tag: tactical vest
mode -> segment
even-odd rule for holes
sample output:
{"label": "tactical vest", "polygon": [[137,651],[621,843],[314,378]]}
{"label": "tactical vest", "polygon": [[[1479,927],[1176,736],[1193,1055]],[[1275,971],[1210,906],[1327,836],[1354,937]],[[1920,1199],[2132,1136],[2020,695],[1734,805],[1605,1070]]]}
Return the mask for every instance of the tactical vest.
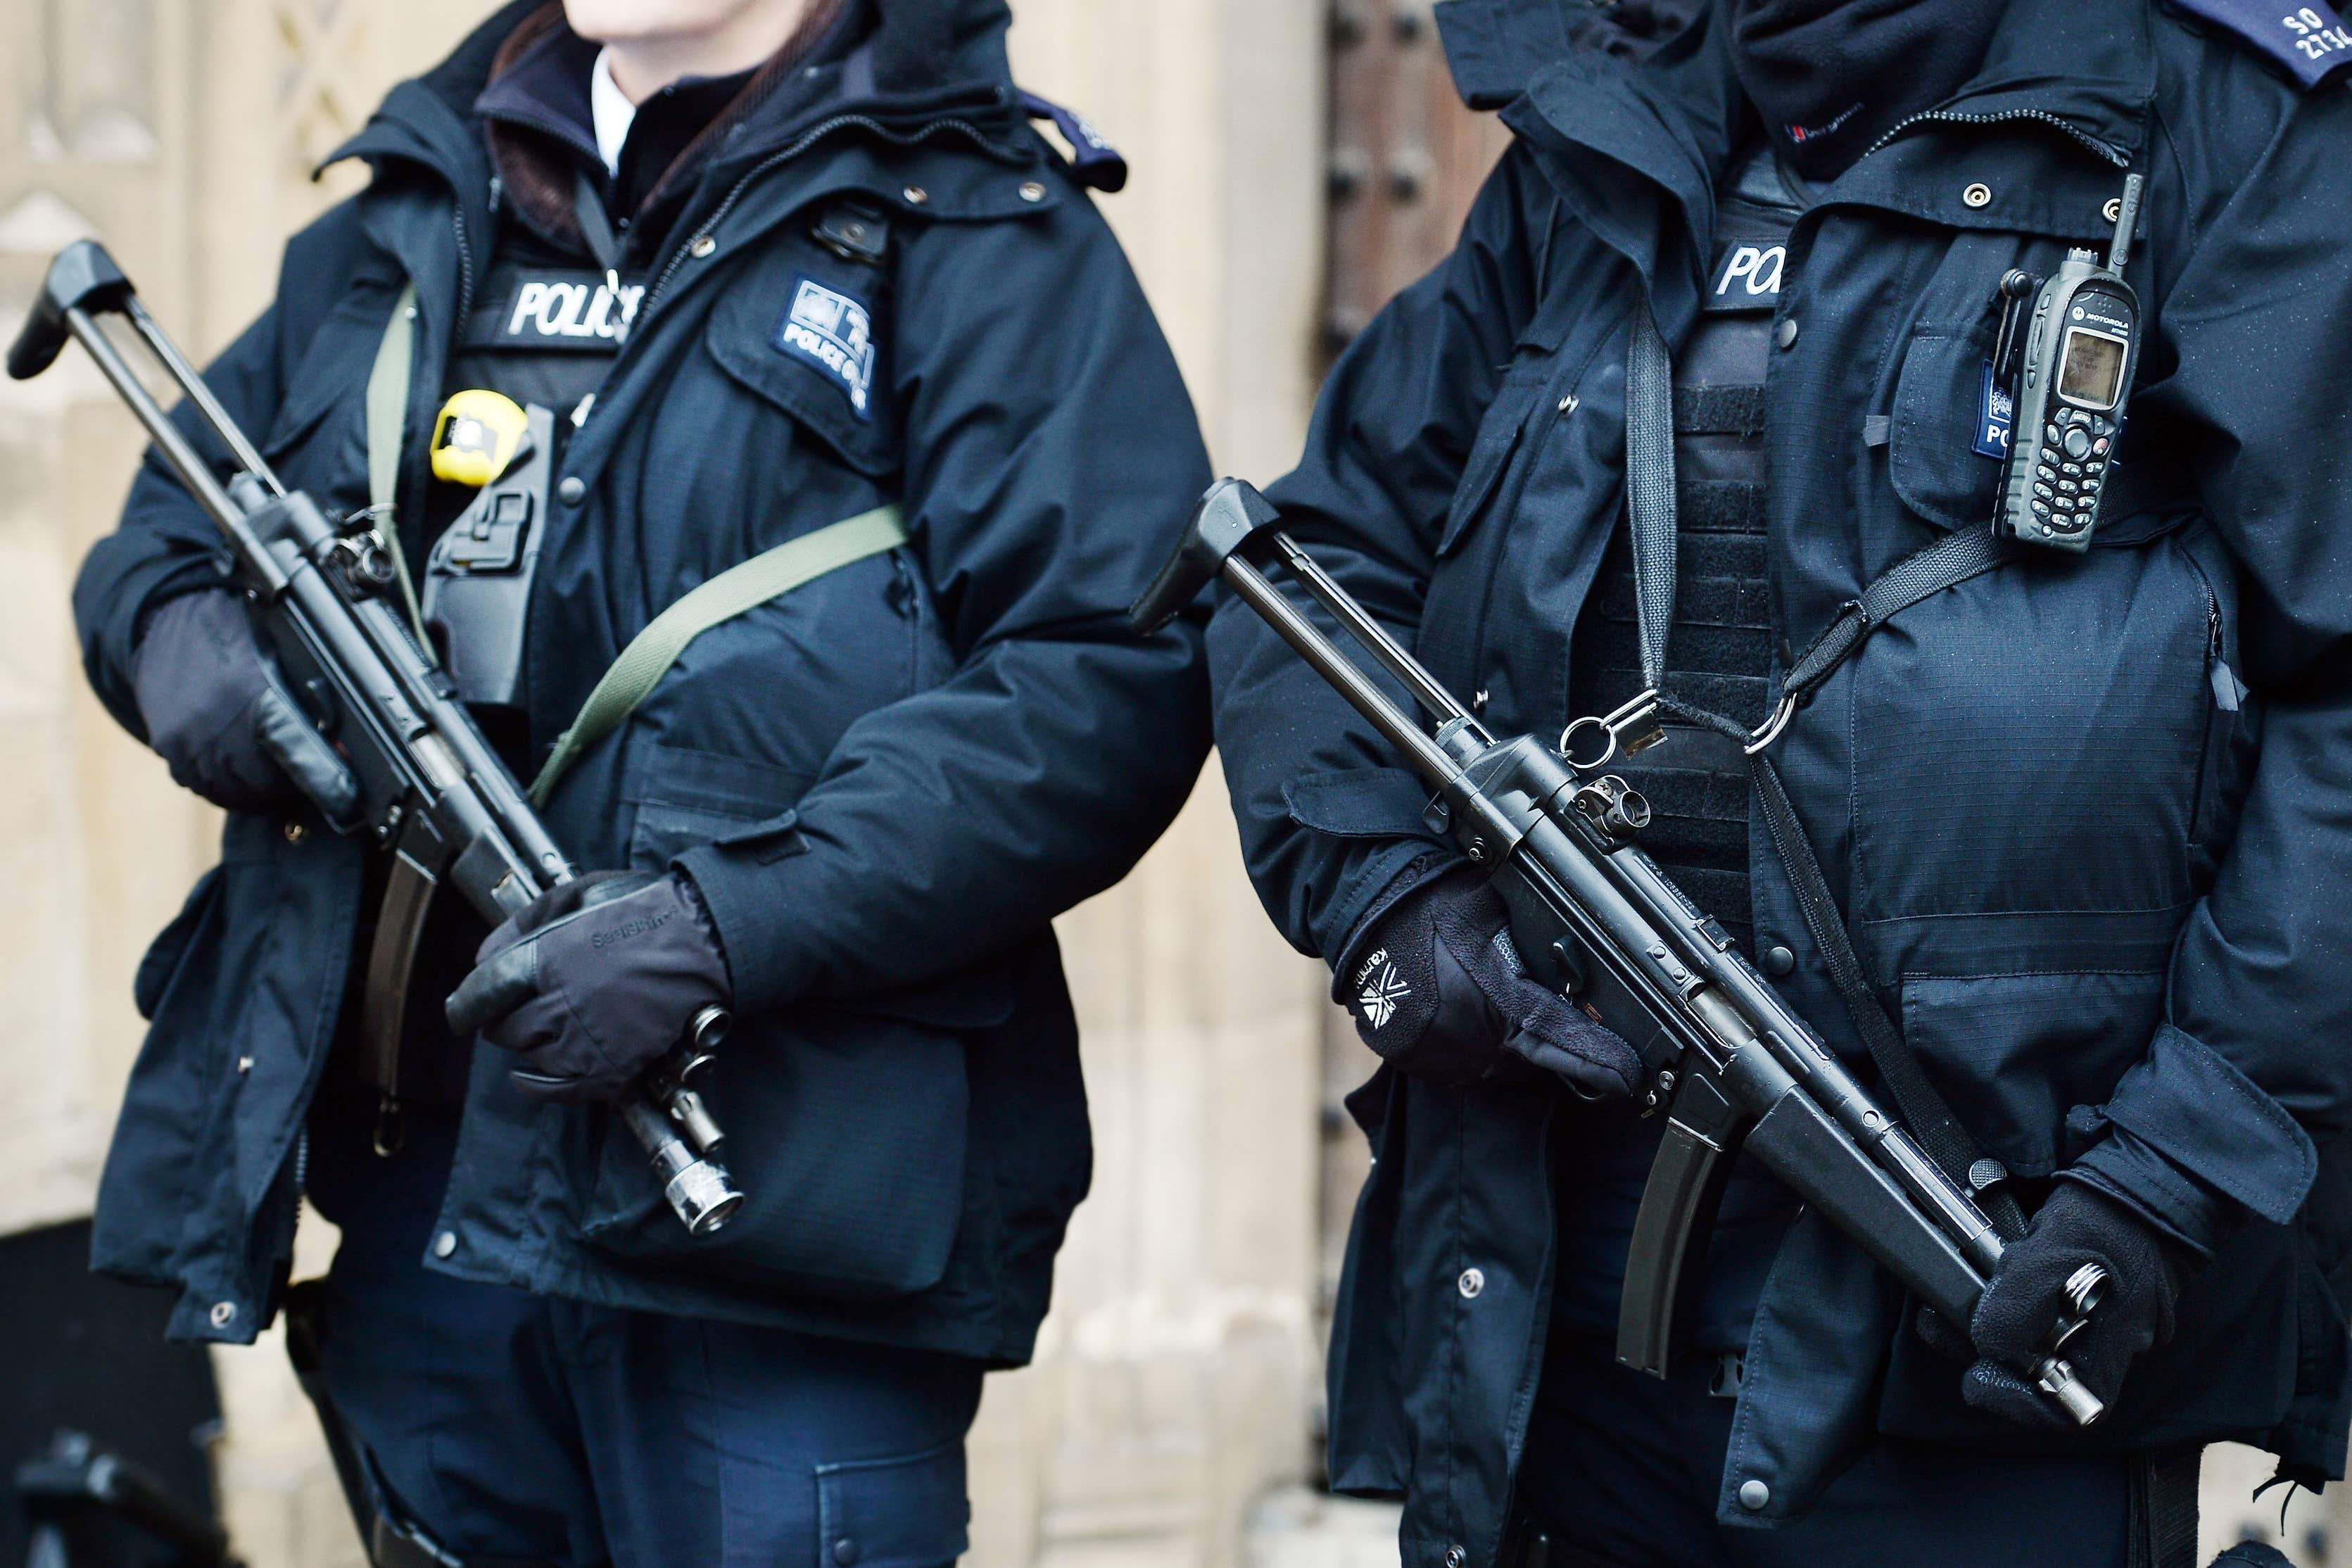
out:
{"label": "tactical vest", "polygon": [[[1771,624],[1765,540],[1764,388],[1773,313],[1782,282],[1788,236],[1802,208],[1789,194],[1763,142],[1737,165],[1719,209],[1716,249],[1701,317],[1675,362],[1674,409],[1677,517],[1676,591],[1667,651],[1678,696],[1752,726],[1762,721],[1770,704]],[[1748,872],[1749,771],[1737,746],[1711,731],[1670,724],[1669,742],[1611,765],[1650,800],[1654,816],[1643,846],[1748,950],[1753,951]],[[1570,715],[1608,713],[1643,690],[1631,531],[1620,527],[1575,628],[1570,657]]]}

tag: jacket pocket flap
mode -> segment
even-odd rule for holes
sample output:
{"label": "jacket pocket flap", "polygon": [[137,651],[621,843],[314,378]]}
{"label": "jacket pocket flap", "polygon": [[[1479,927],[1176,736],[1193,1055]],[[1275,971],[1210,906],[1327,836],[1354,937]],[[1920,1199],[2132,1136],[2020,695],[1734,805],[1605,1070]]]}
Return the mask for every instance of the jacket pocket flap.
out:
{"label": "jacket pocket flap", "polygon": [[1387,837],[1431,836],[1423,817],[1433,793],[1410,771],[1394,768],[1365,768],[1307,774],[1285,784],[1283,795],[1294,822],[1338,837]]}
{"label": "jacket pocket flap", "polygon": [[966,1469],[963,1444],[957,1439],[918,1456],[822,1466],[817,1469],[821,1556],[824,1561],[863,1568],[940,1568],[968,1550]]}
{"label": "jacket pocket flap", "polygon": [[1914,333],[1900,371],[1889,435],[1891,477],[1898,497],[1916,514],[1946,529],[1984,524],[1990,516],[2006,460],[1980,449],[1987,446],[2007,447],[1984,431],[1986,375],[1991,347],[1972,330],[1923,325]]}
{"label": "jacket pocket flap", "polygon": [[639,742],[632,751],[624,783],[624,799],[638,804],[649,803],[728,814],[739,822],[751,821],[755,828],[764,828],[804,793],[810,781],[796,770],[723,753],[669,744]]}
{"label": "jacket pocket flap", "polygon": [[860,330],[866,338],[864,368],[830,369],[826,357],[840,358],[843,345],[806,327],[789,340],[796,293],[804,283],[823,287],[817,280],[787,272],[748,279],[715,307],[704,340],[707,351],[730,378],[783,412],[835,452],[848,467],[873,479],[889,475],[898,467],[897,423],[869,325]]}

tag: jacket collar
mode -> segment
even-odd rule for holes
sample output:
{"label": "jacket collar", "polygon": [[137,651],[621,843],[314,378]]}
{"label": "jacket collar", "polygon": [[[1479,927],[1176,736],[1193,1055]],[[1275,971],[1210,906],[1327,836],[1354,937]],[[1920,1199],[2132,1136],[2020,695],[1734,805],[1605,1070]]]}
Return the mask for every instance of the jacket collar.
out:
{"label": "jacket collar", "polygon": [[[2141,151],[2156,67],[2146,7],[2130,0],[2014,0],[1979,71],[1950,99],[1901,123],[1823,194],[1821,204],[1884,206],[1958,228],[2018,228],[2082,238],[2095,230],[2099,201]],[[1730,16],[1737,0],[1716,0],[1678,38],[1635,68],[1581,50],[1532,70],[1501,118],[1535,150],[1570,205],[1600,237],[1631,259],[1650,284],[1664,326],[1697,291],[1701,252],[1712,235],[1716,182],[1755,117],[1730,68]],[[1968,206],[1960,153],[1990,141],[2035,165],[2028,177],[2002,181],[1992,205]],[[1558,0],[1452,0],[1450,11],[1475,11],[1490,37],[1530,37]],[[1475,73],[1464,91],[1493,99],[1507,79],[1502,55],[1488,47],[1465,52]]]}
{"label": "jacket collar", "polygon": [[[848,27],[864,32],[863,40],[812,69],[795,92],[776,95],[772,110],[747,120],[709,160],[709,183],[724,189],[746,173],[791,152],[807,151],[831,135],[860,135],[902,146],[959,140],[997,164],[1030,165],[1040,159],[1011,78],[1003,38],[1010,18],[1002,0],[854,0]],[[490,81],[494,61],[507,38],[545,4],[543,0],[511,0],[430,72],[395,87],[366,125],[320,163],[320,169],[345,159],[415,163],[444,178],[465,197],[478,191],[486,202],[488,171],[475,104]]]}

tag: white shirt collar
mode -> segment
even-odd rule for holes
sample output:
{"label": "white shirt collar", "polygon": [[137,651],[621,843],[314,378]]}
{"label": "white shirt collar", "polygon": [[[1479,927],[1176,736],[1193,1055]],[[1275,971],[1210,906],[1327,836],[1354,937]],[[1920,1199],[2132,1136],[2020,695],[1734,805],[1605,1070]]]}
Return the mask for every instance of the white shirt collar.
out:
{"label": "white shirt collar", "polygon": [[598,152],[609,173],[616,178],[622,153],[637,111],[613,77],[608,50],[600,50],[591,72],[590,95],[593,124]]}

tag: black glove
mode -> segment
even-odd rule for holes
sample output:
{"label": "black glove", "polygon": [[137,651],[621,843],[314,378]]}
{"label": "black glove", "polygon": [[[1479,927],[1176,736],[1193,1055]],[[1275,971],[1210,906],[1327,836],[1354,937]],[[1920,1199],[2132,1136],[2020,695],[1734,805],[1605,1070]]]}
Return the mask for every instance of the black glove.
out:
{"label": "black glove", "polygon": [[2220,1554],[2209,1568],[2293,1568],[2292,1561],[2275,1548],[2264,1542],[2244,1541]]}
{"label": "black glove", "polygon": [[2104,1403],[2113,1404],[2137,1355],[2169,1341],[2175,1329],[2175,1301],[2192,1271],[2192,1254],[2128,1206],[2082,1182],[2061,1182],[2021,1239],[2009,1246],[1974,1313],[1965,1340],[1937,1314],[1923,1308],[1917,1321],[1922,1338],[1946,1352],[1976,1359],[1964,1376],[1963,1396],[1970,1405],[2022,1424],[2074,1430],[2074,1423],[2053,1399],[2032,1385],[2029,1369],[2046,1353],[2050,1331],[2066,1307],[2065,1282],[2084,1263],[2100,1263],[2108,1278],[2087,1325],[2068,1340],[2062,1352],[2084,1387]]}
{"label": "black glove", "polygon": [[1630,1097],[1643,1076],[1637,1055],[1619,1036],[1525,974],[1508,941],[1506,905],[1483,874],[1465,868],[1421,884],[1372,913],[1351,942],[1335,976],[1334,997],[1350,1010],[1363,1041],[1399,1069],[1443,1082],[1465,1084],[1486,1078],[1509,1054],[1552,1073],[1585,1100]]}
{"label": "black glove", "polygon": [[536,1098],[571,1102],[618,1098],[643,1068],[678,1043],[702,1008],[731,1000],[731,982],[719,939],[689,879],[671,872],[596,872],[548,892],[490,933],[478,951],[477,966],[446,1002],[449,1025],[461,1036],[476,1034],[521,1058],[510,1073],[520,1089]]}
{"label": "black glove", "polygon": [[344,823],[357,802],[357,785],[350,771],[300,710],[263,655],[241,602],[226,589],[206,589],[171,599],[152,613],[134,653],[131,685],[151,746],[167,762],[173,781],[225,809],[252,812],[282,810],[308,797],[333,822]]}

